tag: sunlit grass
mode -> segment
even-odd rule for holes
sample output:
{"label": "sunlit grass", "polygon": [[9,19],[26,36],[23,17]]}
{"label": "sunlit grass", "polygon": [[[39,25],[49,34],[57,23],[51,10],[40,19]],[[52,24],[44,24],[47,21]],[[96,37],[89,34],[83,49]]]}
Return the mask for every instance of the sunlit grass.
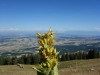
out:
{"label": "sunlit grass", "polygon": [[[59,75],[100,75],[100,59],[93,59],[89,60],[77,60],[69,61],[59,62],[59,67],[58,65],[59,69]],[[16,65],[2,65],[4,66],[0,66],[0,75],[37,75],[35,70],[31,68],[35,65],[24,65],[23,64],[24,68],[21,68]]]}

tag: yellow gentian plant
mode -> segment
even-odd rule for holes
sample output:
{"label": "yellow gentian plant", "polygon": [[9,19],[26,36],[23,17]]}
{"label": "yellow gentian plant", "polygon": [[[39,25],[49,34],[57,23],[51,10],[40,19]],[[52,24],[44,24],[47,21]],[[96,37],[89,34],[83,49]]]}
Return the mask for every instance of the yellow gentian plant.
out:
{"label": "yellow gentian plant", "polygon": [[39,48],[38,48],[40,56],[41,56],[41,62],[37,67],[33,67],[36,71],[37,69],[37,75],[58,75],[58,66],[57,68],[58,62],[58,57],[57,59],[59,52],[56,51],[56,48],[54,48],[55,39],[54,38],[54,32],[50,29],[49,31],[44,34],[41,34],[37,33],[38,41]]}

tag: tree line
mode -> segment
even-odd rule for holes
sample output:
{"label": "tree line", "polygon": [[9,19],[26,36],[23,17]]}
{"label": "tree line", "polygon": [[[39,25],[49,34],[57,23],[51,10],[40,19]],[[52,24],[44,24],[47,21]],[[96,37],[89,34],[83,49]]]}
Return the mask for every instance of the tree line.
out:
{"label": "tree line", "polygon": [[22,57],[12,56],[5,56],[7,57],[0,56],[0,65],[15,65],[19,63],[20,64],[38,64],[40,60],[39,61],[39,57],[40,59],[39,54],[26,54],[24,55],[20,56]]}
{"label": "tree line", "polygon": [[[20,64],[39,64],[41,61],[41,56],[40,58],[39,54],[27,54],[23,55],[21,57],[13,56],[9,57],[11,56],[5,56],[7,57],[0,56],[0,65],[15,65],[19,63]],[[72,53],[68,52],[66,52],[61,55],[58,56],[59,61],[62,61],[75,60],[87,59],[91,59],[100,58],[100,51],[94,50],[96,49],[92,49],[87,52],[83,51],[72,52],[74,53],[70,52]]]}
{"label": "tree line", "polygon": [[87,52],[83,51],[79,51],[71,53],[67,52],[63,54],[59,57],[60,62],[61,61],[74,60],[87,59],[91,59],[100,58],[100,51],[94,50],[96,49],[92,49]]}

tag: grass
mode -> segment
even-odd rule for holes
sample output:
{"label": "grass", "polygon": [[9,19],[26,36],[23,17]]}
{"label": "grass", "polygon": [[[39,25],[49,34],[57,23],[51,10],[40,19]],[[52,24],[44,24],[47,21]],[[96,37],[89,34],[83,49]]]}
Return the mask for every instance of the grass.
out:
{"label": "grass", "polygon": [[[59,66],[59,75],[100,75],[100,59],[91,59],[89,60],[76,60],[68,61],[60,62],[58,68]],[[37,75],[35,70],[32,69],[33,65],[24,65],[23,64],[24,68],[19,68],[18,66],[14,65],[3,65],[1,66],[0,67],[0,75]]]}
{"label": "grass", "polygon": [[61,62],[59,64],[59,74],[62,75],[100,75],[100,59],[91,59],[89,60],[75,60],[71,61]]}
{"label": "grass", "polygon": [[0,66],[0,75],[36,75],[36,70],[35,72],[32,68],[33,65],[24,65],[24,68],[20,68],[19,66],[15,65],[7,65],[5,66]]}

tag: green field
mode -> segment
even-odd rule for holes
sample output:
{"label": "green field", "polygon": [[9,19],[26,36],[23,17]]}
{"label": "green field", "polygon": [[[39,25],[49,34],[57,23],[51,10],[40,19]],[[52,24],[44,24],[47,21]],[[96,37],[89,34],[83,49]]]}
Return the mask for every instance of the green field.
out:
{"label": "green field", "polygon": [[[59,66],[59,75],[100,75],[100,59],[91,59],[89,60],[76,60],[70,61],[60,62],[58,68]],[[20,68],[19,66],[15,65],[4,65],[6,66],[3,65],[1,66],[0,67],[0,75],[37,75],[35,70],[34,70],[31,68],[35,65],[23,65],[24,68]]]}

